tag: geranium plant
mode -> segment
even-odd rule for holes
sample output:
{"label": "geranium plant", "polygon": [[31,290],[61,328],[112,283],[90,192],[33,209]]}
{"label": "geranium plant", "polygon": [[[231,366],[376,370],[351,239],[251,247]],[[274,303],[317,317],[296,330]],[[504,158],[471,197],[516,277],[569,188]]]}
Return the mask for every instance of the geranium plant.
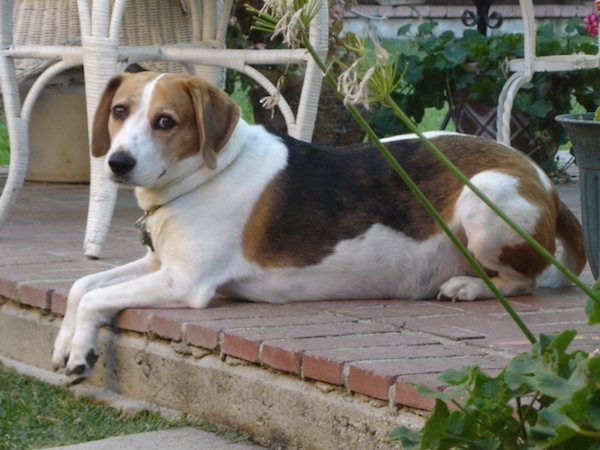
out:
{"label": "geranium plant", "polygon": [[[582,351],[567,351],[576,334],[575,330],[567,330],[556,336],[542,335],[530,352],[523,353],[513,358],[499,374],[494,376],[484,373],[477,365],[448,370],[440,376],[440,380],[452,387],[450,392],[443,393],[420,386],[416,389],[423,395],[437,398],[434,409],[424,428],[418,431],[399,426],[391,433],[392,439],[401,441],[405,450],[420,449],[551,449],[596,449],[600,447],[600,355],[590,355]],[[447,404],[453,405],[452,411]]]}
{"label": "geranium plant", "polygon": [[[476,102],[495,107],[502,89],[510,74],[506,70],[506,61],[513,58],[522,58],[524,54],[524,40],[522,34],[510,33],[486,37],[473,30],[465,30],[460,38],[452,31],[437,33],[437,22],[425,22],[417,27],[416,33],[411,34],[412,27],[408,24],[397,31],[401,38],[408,38],[414,49],[412,53],[399,55],[398,68],[401,79],[399,86],[392,94],[392,98],[416,123],[420,123],[427,108],[449,108],[451,112],[463,102]],[[533,79],[519,90],[514,102],[513,115],[522,114],[529,120],[528,129],[531,141],[526,148],[519,148],[543,164],[549,172],[553,171],[553,159],[556,149],[569,140],[563,128],[553,120],[556,115],[573,111],[573,99],[586,110],[593,111],[600,103],[600,69],[565,72],[535,72]],[[594,54],[598,53],[597,40],[592,36],[598,26],[590,14],[585,23],[579,18],[570,19],[559,36],[551,23],[539,27],[537,31],[537,55],[546,55],[579,53]],[[387,109],[381,109],[372,119],[373,126],[380,135],[394,134],[407,131],[406,126]]]}

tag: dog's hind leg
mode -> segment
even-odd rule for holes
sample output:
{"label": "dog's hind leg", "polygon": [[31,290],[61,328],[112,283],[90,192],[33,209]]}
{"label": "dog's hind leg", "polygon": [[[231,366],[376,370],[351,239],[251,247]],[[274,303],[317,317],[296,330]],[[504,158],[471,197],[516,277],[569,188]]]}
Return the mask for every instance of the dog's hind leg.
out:
{"label": "dog's hind leg", "polygon": [[[499,217],[468,188],[464,188],[456,204],[456,213],[454,219],[464,231],[467,248],[479,263],[490,273],[496,274],[490,279],[500,291],[507,296],[527,294],[534,291],[536,284],[536,277],[548,266],[548,262],[525,242],[523,238]],[[526,199],[519,190],[519,179],[510,175],[491,171],[478,174],[472,180],[479,188],[515,222],[551,252],[555,249],[554,230],[555,206],[552,205],[550,193],[539,190],[540,185],[535,185],[540,193],[538,202]],[[480,278],[465,276],[451,278],[440,287],[438,298],[446,298],[469,301],[481,298],[490,298],[494,296],[492,292]]]}

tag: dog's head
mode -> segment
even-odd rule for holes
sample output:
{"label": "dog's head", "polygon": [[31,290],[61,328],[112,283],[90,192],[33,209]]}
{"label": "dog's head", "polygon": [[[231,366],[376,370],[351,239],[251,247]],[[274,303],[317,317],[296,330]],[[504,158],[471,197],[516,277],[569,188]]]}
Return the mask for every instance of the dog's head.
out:
{"label": "dog's head", "polygon": [[177,74],[160,74],[148,72],[135,74],[120,74],[110,80],[100,100],[93,124],[92,141],[92,155],[96,157],[107,155],[107,170],[114,181],[145,187],[151,186],[174,167],[184,165],[185,171],[196,170],[203,164],[211,169],[215,170],[219,152],[229,140],[240,117],[240,110],[230,97],[216,86],[197,77]]}

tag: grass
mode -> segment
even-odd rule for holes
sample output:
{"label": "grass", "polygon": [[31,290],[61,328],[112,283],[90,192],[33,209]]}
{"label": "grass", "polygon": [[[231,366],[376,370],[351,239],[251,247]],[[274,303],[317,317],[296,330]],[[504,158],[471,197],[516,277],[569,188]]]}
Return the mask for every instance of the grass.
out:
{"label": "grass", "polygon": [[[132,416],[123,416],[120,412],[105,405],[100,404],[89,398],[76,398],[74,394],[65,388],[49,385],[34,378],[22,375],[0,363],[0,450],[23,450],[65,445],[107,438],[115,436],[187,426],[192,426],[209,432],[218,432],[217,427],[207,422],[197,422],[189,420],[184,416],[173,421],[169,421],[156,412],[142,412]],[[249,443],[248,437],[230,432],[226,437],[233,441]]]}
{"label": "grass", "polygon": [[0,166],[4,165],[8,165],[9,161],[9,149],[8,132],[6,123],[2,115],[0,113]]}

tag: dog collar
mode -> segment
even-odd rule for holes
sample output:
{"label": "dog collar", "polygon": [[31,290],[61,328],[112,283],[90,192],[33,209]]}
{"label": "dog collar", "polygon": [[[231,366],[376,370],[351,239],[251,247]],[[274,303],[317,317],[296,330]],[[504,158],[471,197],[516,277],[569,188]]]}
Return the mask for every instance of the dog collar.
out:
{"label": "dog collar", "polygon": [[147,228],[147,219],[165,204],[160,205],[156,205],[147,210],[144,210],[144,214],[135,222],[135,226],[141,231],[141,241],[142,245],[149,247],[152,252],[155,251],[152,240],[151,235]]}

